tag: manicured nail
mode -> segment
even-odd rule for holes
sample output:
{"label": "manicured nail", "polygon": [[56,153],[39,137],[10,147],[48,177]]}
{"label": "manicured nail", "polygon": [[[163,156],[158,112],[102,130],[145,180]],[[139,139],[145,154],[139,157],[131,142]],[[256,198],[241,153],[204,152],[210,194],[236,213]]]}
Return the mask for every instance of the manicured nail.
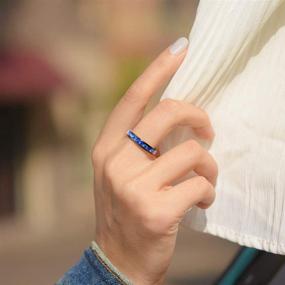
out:
{"label": "manicured nail", "polygon": [[184,37],[179,38],[176,42],[175,42],[171,45],[169,49],[171,54],[176,55],[180,53],[184,50],[185,50],[188,45],[188,39]]}

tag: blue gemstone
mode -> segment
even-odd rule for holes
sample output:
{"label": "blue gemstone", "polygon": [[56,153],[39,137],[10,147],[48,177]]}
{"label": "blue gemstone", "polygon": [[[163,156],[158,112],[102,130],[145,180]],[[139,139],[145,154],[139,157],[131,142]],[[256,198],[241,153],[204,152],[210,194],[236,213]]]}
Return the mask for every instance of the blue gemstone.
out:
{"label": "blue gemstone", "polygon": [[127,133],[128,137],[134,142],[142,148],[152,154],[156,155],[158,153],[156,149],[152,147],[142,140],[134,133],[130,130],[128,130]]}

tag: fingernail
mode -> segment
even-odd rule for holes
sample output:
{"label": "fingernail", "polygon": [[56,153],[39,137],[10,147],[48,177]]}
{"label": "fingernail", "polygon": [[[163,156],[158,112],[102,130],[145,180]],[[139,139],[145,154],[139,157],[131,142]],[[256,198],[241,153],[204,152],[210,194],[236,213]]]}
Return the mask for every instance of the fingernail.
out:
{"label": "fingernail", "polygon": [[169,49],[171,54],[176,55],[180,53],[184,50],[185,50],[188,45],[188,39],[184,37],[179,38],[176,42],[175,42],[171,45]]}

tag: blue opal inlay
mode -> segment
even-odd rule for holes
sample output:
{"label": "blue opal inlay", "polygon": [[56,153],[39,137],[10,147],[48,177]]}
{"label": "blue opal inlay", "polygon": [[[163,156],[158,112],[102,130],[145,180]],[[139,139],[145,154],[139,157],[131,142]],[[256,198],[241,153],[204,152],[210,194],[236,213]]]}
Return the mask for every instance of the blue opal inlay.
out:
{"label": "blue opal inlay", "polygon": [[135,133],[130,130],[127,131],[127,136],[134,142],[143,149],[150,153],[151,154],[155,156],[159,156],[159,152],[156,148],[152,147],[148,144],[140,139]]}

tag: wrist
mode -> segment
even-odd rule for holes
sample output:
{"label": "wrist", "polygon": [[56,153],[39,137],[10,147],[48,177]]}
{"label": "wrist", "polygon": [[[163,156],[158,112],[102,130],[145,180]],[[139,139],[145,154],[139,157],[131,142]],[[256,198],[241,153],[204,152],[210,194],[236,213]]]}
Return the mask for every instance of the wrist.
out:
{"label": "wrist", "polygon": [[[129,245],[120,244],[119,239],[115,240],[97,235],[96,240],[97,245],[110,263],[113,268],[116,268],[118,272],[128,280],[127,284],[144,285],[159,285],[163,284],[165,278],[165,274],[157,276],[153,277],[153,272],[156,272],[154,267],[151,273],[149,270],[145,270],[145,266],[141,261],[146,259],[142,257],[135,254],[130,250]],[[148,264],[146,260],[144,263]]]}
{"label": "wrist", "polygon": [[96,242],[96,241],[93,240],[91,243],[91,248],[94,254],[103,266],[121,283],[119,284],[128,285],[132,285],[132,284],[129,279],[118,270],[107,257],[105,254]]}

